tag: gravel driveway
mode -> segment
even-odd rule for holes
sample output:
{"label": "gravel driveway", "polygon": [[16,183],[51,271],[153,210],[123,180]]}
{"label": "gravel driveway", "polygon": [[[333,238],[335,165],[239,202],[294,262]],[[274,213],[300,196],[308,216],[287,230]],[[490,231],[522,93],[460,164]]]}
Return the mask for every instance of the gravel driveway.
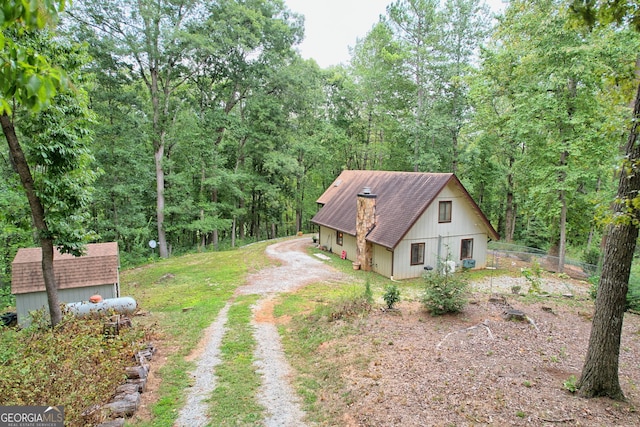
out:
{"label": "gravel driveway", "polygon": [[[305,248],[312,244],[308,236],[279,242],[267,247],[266,252],[268,256],[278,261],[279,265],[266,268],[248,276],[245,285],[237,289],[237,294],[242,295],[256,294],[262,296],[253,308],[253,324],[256,343],[255,355],[257,371],[262,377],[262,385],[257,399],[266,408],[267,416],[263,424],[268,427],[300,427],[305,426],[304,420],[305,414],[301,407],[300,402],[289,381],[290,369],[283,352],[278,332],[273,320],[273,298],[276,294],[292,291],[310,283],[339,280],[343,277],[341,273],[305,253]],[[196,384],[189,391],[187,403],[180,413],[175,427],[194,427],[208,425],[204,400],[216,388],[215,367],[219,362],[219,348],[227,318],[228,304],[215,321],[206,331],[204,352],[198,360],[194,375],[197,379]]]}

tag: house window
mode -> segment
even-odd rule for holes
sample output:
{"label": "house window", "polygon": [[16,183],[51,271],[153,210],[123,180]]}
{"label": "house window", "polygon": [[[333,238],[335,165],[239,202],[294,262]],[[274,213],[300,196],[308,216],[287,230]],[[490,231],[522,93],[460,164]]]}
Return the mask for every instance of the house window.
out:
{"label": "house window", "polygon": [[411,265],[417,265],[424,264],[424,256],[425,244],[423,243],[417,243],[415,244],[411,244]]}
{"label": "house window", "polygon": [[450,201],[443,201],[439,202],[439,223],[447,223],[451,222],[452,208],[452,202]]}
{"label": "house window", "polygon": [[460,259],[469,259],[473,258],[473,239],[463,239],[461,242],[461,254]]}
{"label": "house window", "polygon": [[336,244],[342,246],[343,244],[343,233],[341,232],[337,232],[336,237]]}

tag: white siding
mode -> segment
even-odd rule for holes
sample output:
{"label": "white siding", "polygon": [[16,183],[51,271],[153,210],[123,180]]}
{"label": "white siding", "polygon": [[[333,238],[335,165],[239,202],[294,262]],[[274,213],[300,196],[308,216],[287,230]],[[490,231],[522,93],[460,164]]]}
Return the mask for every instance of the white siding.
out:
{"label": "white siding", "polygon": [[[476,262],[476,268],[484,268],[486,264],[487,236],[483,223],[468,203],[465,196],[453,185],[448,185],[441,192],[421,217],[409,231],[405,237],[398,245],[394,253],[394,278],[402,279],[420,276],[424,271],[425,266],[435,267],[439,259],[443,261],[450,260],[456,262],[457,267],[462,267],[462,262],[460,258],[461,243],[462,239],[473,239],[473,258]],[[411,247],[412,243],[425,243],[425,261],[424,265],[411,266]],[[452,201],[452,215],[450,223],[438,223],[439,201]]]}
{"label": "white siding", "polygon": [[392,276],[393,260],[393,252],[384,247],[377,245],[373,245],[373,251],[372,270],[381,275],[388,277]]}
{"label": "white siding", "polygon": [[357,248],[355,236],[352,236],[344,233],[343,238],[343,244],[338,246],[336,238],[337,231],[320,225],[319,240],[319,244],[325,247],[333,253],[339,256],[342,254],[342,250],[346,252],[346,258],[352,261],[356,261]]}

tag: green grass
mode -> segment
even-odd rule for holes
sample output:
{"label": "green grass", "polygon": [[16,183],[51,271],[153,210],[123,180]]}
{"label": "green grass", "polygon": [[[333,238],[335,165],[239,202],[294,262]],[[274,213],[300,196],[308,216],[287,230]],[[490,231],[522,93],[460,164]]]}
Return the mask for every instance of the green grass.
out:
{"label": "green grass", "polygon": [[204,330],[215,320],[219,312],[232,297],[236,288],[244,283],[244,278],[247,273],[272,263],[264,254],[265,247],[273,242],[262,242],[233,251],[192,254],[160,261],[149,265],[121,272],[122,294],[134,296],[142,310],[150,313],[146,316],[140,317],[141,321],[153,325],[157,339],[162,341],[163,348],[170,353],[166,362],[158,373],[162,380],[158,392],[159,400],[150,407],[154,419],[147,421],[131,421],[128,425],[141,427],[164,425],[172,425],[185,401],[185,388],[191,381],[189,374],[195,367],[194,363],[185,361],[185,357],[191,352],[202,338]]}
{"label": "green grass", "polygon": [[[121,292],[123,296],[132,296],[146,315],[133,317],[133,334],[143,342],[150,341],[161,349],[161,357],[167,358],[162,367],[153,372],[161,379],[157,401],[150,406],[152,420],[128,420],[127,426],[145,427],[171,426],[185,402],[187,389],[192,380],[189,374],[196,367],[185,359],[202,339],[204,331],[215,319],[228,301],[234,301],[228,313],[227,332],[223,338],[221,353],[222,362],[216,369],[217,386],[209,402],[211,425],[259,425],[264,410],[255,399],[260,379],[253,366],[255,345],[251,324],[251,307],[257,296],[233,298],[236,288],[244,283],[246,274],[274,263],[263,252],[271,242],[258,243],[232,251],[191,254],[160,261],[121,272]],[[333,395],[347,401],[351,396],[342,396],[344,388],[340,381],[340,370],[346,367],[336,365],[341,349],[329,349],[329,353],[318,351],[324,344],[343,337],[359,333],[367,308],[363,301],[365,283],[369,282],[374,298],[374,306],[384,306],[382,296],[387,285],[397,283],[402,301],[419,301],[425,282],[420,278],[395,282],[374,273],[354,271],[350,262],[331,255],[328,264],[347,274],[347,279],[342,283],[322,283],[305,286],[294,293],[282,295],[274,310],[274,316],[291,318],[291,322],[278,326],[285,352],[296,373],[294,384],[312,421],[337,425],[341,424],[340,414],[333,414],[321,405],[324,395]],[[19,344],[32,342],[28,331],[19,333],[0,329],[0,365],[19,359],[25,361],[25,365],[12,365],[14,369],[30,371],[45,366],[74,367],[73,355],[41,351],[34,362],[35,353],[26,354]],[[80,334],[81,341],[73,341],[71,337],[51,345],[56,348],[83,349],[79,354],[92,354],[86,349],[96,345]],[[75,385],[57,380],[47,385],[47,396],[75,395],[67,391],[76,389]],[[64,412],[79,414],[90,403],[71,400]],[[491,274],[499,275],[503,272],[485,270],[464,273],[472,280]],[[367,364],[369,355],[363,355],[361,359],[348,362],[356,369]],[[102,372],[114,373],[120,368],[95,362]],[[110,398],[109,392],[83,391],[84,395]],[[9,380],[11,376],[0,373],[6,381],[0,393],[13,387]],[[31,385],[31,394],[39,392],[40,388]],[[132,341],[121,345],[133,347]]]}
{"label": "green grass", "polygon": [[251,305],[257,301],[258,296],[253,295],[238,298],[228,311],[227,331],[222,341],[221,352],[222,363],[216,369],[217,385],[212,395],[210,408],[211,426],[252,426],[259,422],[263,416],[264,408],[257,402],[256,397],[261,381],[254,365],[254,352],[256,344],[254,339],[250,322],[252,317]]}
{"label": "green grass", "polygon": [[[361,302],[364,291],[364,281],[360,283],[359,273],[349,272],[354,276],[353,283],[316,284],[307,286],[294,293],[282,295],[278,303],[274,308],[275,317],[287,316],[292,318],[287,324],[279,326],[279,332],[282,338],[282,344],[288,359],[297,373],[295,381],[296,392],[302,397],[304,409],[312,421],[334,425],[340,425],[341,421],[337,415],[326,412],[320,404],[323,394],[339,394],[343,388],[339,371],[345,366],[339,367],[318,351],[322,344],[346,335],[358,333],[362,311],[355,310],[355,316],[344,318],[339,322],[331,321],[331,315],[350,301]],[[376,287],[381,295],[382,291],[381,285]],[[345,268],[345,273],[350,271]]]}

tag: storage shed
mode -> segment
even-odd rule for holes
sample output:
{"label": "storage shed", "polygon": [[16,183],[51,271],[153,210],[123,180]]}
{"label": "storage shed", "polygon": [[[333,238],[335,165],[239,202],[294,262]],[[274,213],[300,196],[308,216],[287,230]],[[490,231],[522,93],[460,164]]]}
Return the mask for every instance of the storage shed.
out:
{"label": "storage shed", "polygon": [[[87,244],[85,255],[78,257],[68,254],[61,254],[57,249],[54,253],[54,273],[58,289],[58,296],[61,303],[87,301],[93,295],[98,294],[105,298],[116,298],[120,297],[119,282],[119,258],[117,242]],[[30,323],[29,312],[44,308],[48,314],[48,304],[41,264],[41,248],[21,248],[17,253],[12,264],[12,292],[16,298],[16,306],[19,325],[26,326]]]}

